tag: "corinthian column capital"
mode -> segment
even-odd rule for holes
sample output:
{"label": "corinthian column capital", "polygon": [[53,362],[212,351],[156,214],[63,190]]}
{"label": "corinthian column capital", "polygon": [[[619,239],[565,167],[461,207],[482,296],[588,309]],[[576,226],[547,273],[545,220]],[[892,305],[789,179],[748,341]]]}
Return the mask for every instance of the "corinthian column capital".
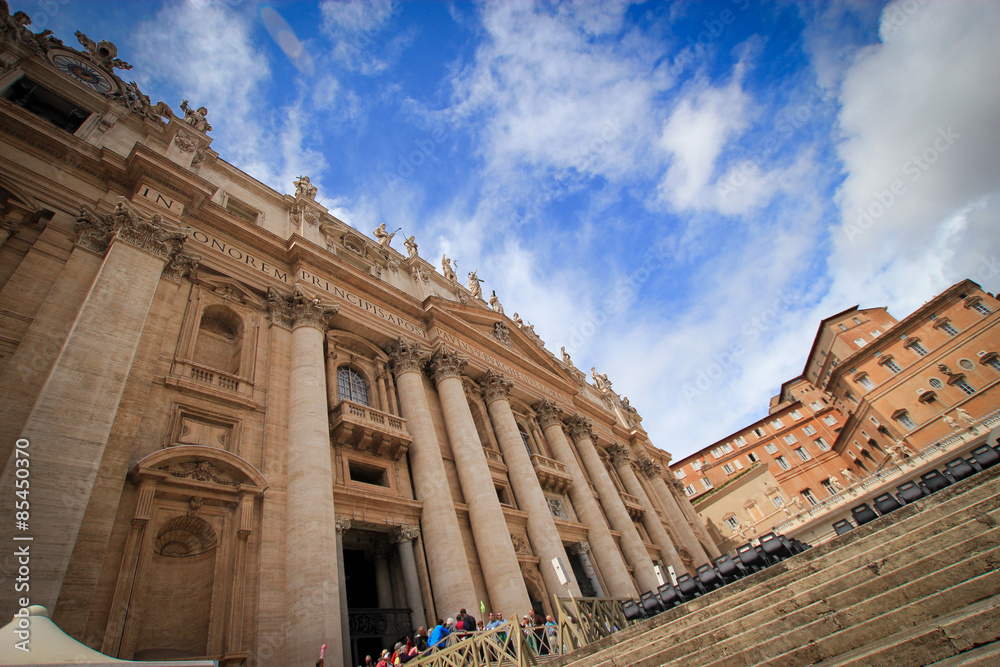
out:
{"label": "corinthian column capital", "polygon": [[431,357],[429,367],[432,377],[436,383],[444,379],[454,377],[460,379],[469,361],[458,356],[458,354],[442,347],[435,351]]}
{"label": "corinthian column capital", "polygon": [[576,442],[586,439],[593,440],[594,436],[593,425],[592,421],[579,415],[575,415],[566,420],[566,425],[572,439]]}
{"label": "corinthian column capital", "polygon": [[122,241],[163,259],[167,260],[179,253],[188,235],[178,229],[171,229],[158,214],[146,218],[133,211],[124,197],[120,197],[116,206],[110,217],[116,239]]}
{"label": "corinthian column capital", "polygon": [[309,297],[297,287],[291,296],[283,296],[272,287],[268,287],[267,310],[269,318],[275,323],[285,327],[294,329],[303,326],[311,326],[325,333],[329,326],[329,318],[338,313],[339,307],[324,304],[320,299]]}
{"label": "corinthian column capital", "polygon": [[16,233],[21,223],[7,216],[0,217],[0,231],[6,231],[12,236]]}
{"label": "corinthian column capital", "polygon": [[649,479],[653,479],[659,476],[662,468],[660,463],[651,458],[643,458],[638,463],[638,469]]}
{"label": "corinthian column capital", "polygon": [[482,385],[482,395],[485,401],[488,405],[497,400],[506,400],[513,386],[511,382],[507,380],[503,374],[490,370],[483,379],[480,384]]}
{"label": "corinthian column capital", "polygon": [[414,525],[400,525],[393,533],[391,538],[394,543],[411,542],[415,540],[420,534],[420,530],[418,526]]}
{"label": "corinthian column capital", "polygon": [[628,466],[630,462],[630,452],[627,446],[617,442],[611,444],[606,448],[613,465],[617,470],[624,466]]}
{"label": "corinthian column capital", "polygon": [[560,423],[562,411],[554,402],[547,400],[541,400],[532,406],[537,415],[539,423],[543,429],[553,424]]}
{"label": "corinthian column capital", "polygon": [[418,344],[410,342],[401,337],[389,346],[387,352],[390,358],[391,368],[397,377],[402,373],[413,371],[421,372],[427,361],[427,356]]}

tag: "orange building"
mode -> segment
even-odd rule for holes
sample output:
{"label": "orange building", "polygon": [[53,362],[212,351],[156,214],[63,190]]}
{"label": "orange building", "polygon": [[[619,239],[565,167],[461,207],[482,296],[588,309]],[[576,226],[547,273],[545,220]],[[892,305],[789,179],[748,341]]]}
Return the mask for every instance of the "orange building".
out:
{"label": "orange building", "polygon": [[1000,423],[1000,321],[998,300],[967,279],[945,291],[899,322],[883,308],[847,309],[821,322],[801,376],[785,382],[771,401],[768,416],[670,466],[722,550],[765,532],[779,530],[816,543],[832,536],[831,523],[862,501],[967,451],[983,441],[990,428]]}

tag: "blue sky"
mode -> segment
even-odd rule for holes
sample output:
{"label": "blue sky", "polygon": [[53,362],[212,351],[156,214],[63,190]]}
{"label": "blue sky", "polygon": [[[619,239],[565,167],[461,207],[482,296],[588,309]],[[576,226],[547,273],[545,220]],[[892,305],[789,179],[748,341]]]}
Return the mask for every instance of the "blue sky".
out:
{"label": "blue sky", "polygon": [[799,375],[820,319],[851,306],[885,307],[901,318],[946,287],[968,276],[994,293],[1000,284],[1000,213],[1000,3],[964,1],[719,2],[280,2],[228,1],[101,2],[52,0],[12,4],[68,43],[78,28],[95,40],[112,39],[145,93],[178,109],[181,98],[208,107],[214,147],[223,158],[284,193],[298,174],[310,175],[325,206],[367,235],[380,223],[416,236],[423,257],[455,259],[460,277],[475,268],[506,309],[533,324],[551,351],[565,346],[578,367],[605,372],[642,415],[653,442],[679,459],[763,416],[780,383]]}

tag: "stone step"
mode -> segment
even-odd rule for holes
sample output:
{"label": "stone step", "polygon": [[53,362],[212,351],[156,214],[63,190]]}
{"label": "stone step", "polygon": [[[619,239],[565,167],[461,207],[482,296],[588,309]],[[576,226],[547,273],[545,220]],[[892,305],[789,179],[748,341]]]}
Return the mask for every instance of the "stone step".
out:
{"label": "stone step", "polygon": [[[858,584],[877,579],[882,574],[882,586],[890,580],[886,577],[904,563],[940,553],[941,539],[953,545],[981,534],[989,527],[967,515],[965,522],[936,535],[932,540],[925,539],[874,562],[875,569],[849,563],[846,571],[831,579],[811,582],[816,586],[797,591],[791,589],[804,587],[804,580],[795,581],[784,587],[775,586],[776,581],[769,584],[771,589],[757,600],[723,610],[715,615],[705,615],[712,610],[708,608],[697,614],[690,614],[665,628],[654,629],[628,641],[631,648],[627,653],[628,659],[634,662],[653,654],[663,660],[684,656],[708,646],[715,646],[731,637],[765,626],[777,615],[783,617]],[[661,636],[666,632],[675,635],[686,630],[685,640],[665,650]],[[910,574],[896,574],[898,579],[907,580]],[[982,507],[975,507],[965,514],[973,514]],[[828,574],[840,569],[832,567],[825,570]],[[730,599],[724,598],[721,603],[726,604]],[[688,628],[693,622],[698,627]],[[723,589],[715,593],[725,593]]]}
{"label": "stone step", "polygon": [[995,642],[975,648],[938,662],[933,663],[927,667],[995,667],[1000,664],[1000,640]]}
{"label": "stone step", "polygon": [[[817,667],[919,667],[932,663],[937,667],[978,664],[994,666],[1000,664],[1000,617],[1000,595],[995,595],[940,617],[894,634],[881,640],[818,663]],[[975,646],[987,641],[991,643],[978,650]]]}
{"label": "stone step", "polygon": [[[792,613],[810,599],[821,599],[832,591],[830,582],[867,570],[866,565],[871,564],[884,574],[894,569],[904,552],[917,559],[941,551],[941,544],[960,542],[997,524],[994,508],[1000,482],[1000,469],[993,469],[949,488],[821,546],[664,614],[626,629],[612,637],[560,658],[555,665],[633,665],[664,650],[666,637],[686,636],[674,657],[681,657],[702,646],[727,640],[719,630],[735,623],[747,623],[746,619],[766,610],[770,617]],[[741,628],[734,624],[728,631],[736,632]]]}
{"label": "stone step", "polygon": [[[1000,531],[993,530],[948,549],[896,568],[889,574],[868,570],[867,578],[829,596],[814,600],[788,614],[774,618],[770,610],[763,610],[741,627],[729,629],[726,636],[695,652],[682,645],[659,652],[653,661],[632,661],[637,665],[665,664],[666,652],[686,665],[725,666],[738,654],[743,664],[766,663],[773,666],[781,665],[810,664],[816,659],[805,659],[810,651],[846,649],[891,633],[902,621],[911,626],[914,622],[904,611],[923,620],[922,614],[931,613],[930,618],[964,605],[985,595],[1000,591],[1000,572],[992,570],[1000,554]],[[923,603],[919,608],[912,608],[912,601],[935,596],[944,588],[963,586],[972,577],[980,577],[984,574],[984,580],[961,590],[962,597],[949,596]],[[949,552],[971,554],[968,558],[949,558]],[[827,639],[839,633],[837,643],[828,644]],[[858,639],[855,643],[840,644],[846,638]]]}

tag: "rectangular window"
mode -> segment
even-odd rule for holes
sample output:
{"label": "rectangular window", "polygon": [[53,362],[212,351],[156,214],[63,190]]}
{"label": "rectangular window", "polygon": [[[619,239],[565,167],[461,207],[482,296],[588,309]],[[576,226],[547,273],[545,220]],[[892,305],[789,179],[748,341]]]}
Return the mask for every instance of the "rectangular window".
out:
{"label": "rectangular window", "polygon": [[791,434],[788,434],[783,438],[786,444],[790,444],[788,445],[794,444],[798,441],[795,435],[790,433]]}
{"label": "rectangular window", "polygon": [[802,461],[806,461],[810,459],[810,456],[803,447],[799,447],[794,450],[796,454]]}
{"label": "rectangular window", "polygon": [[42,87],[29,79],[22,77],[10,86],[3,95],[5,99],[52,124],[70,133],[75,133],[90,115],[89,111],[78,107],[55,93]]}
{"label": "rectangular window", "polygon": [[735,471],[734,467],[730,464],[726,464],[723,466],[723,470],[728,474],[732,475]]}
{"label": "rectangular window", "polygon": [[853,402],[858,403],[858,399],[854,396],[852,392],[848,391],[846,391],[845,396],[847,399]]}
{"label": "rectangular window", "polygon": [[820,451],[830,451],[831,447],[822,437],[820,437],[816,439],[815,438],[814,442]]}
{"label": "rectangular window", "polygon": [[867,391],[872,389],[876,386],[874,384],[868,375],[862,375],[857,379],[857,383],[864,389]]}
{"label": "rectangular window", "polygon": [[805,435],[809,435],[810,436],[815,434],[816,430],[814,426],[810,425],[806,425],[802,430]]}
{"label": "rectangular window", "polygon": [[758,427],[753,429],[753,432],[755,436],[759,439],[760,439],[766,436],[766,434],[762,427]]}
{"label": "rectangular window", "polygon": [[860,325],[861,323],[860,319],[856,317],[852,319],[854,323]]}
{"label": "rectangular window", "polygon": [[352,481],[385,487],[389,487],[387,473],[387,469],[377,466],[368,465],[358,462],[350,461],[348,465],[349,474]]}
{"label": "rectangular window", "polygon": [[801,412],[797,409],[790,412],[789,415],[793,420],[799,420],[803,417],[802,416]]}
{"label": "rectangular window", "polygon": [[691,485],[686,485],[684,491],[685,489],[685,493],[688,497],[695,495],[696,491],[695,487]]}
{"label": "rectangular window", "polygon": [[769,497],[776,508],[780,508],[784,506],[785,502],[783,498],[780,494],[777,494]]}
{"label": "rectangular window", "polygon": [[802,490],[801,493],[802,497],[812,506],[815,506],[819,504],[819,502],[815,497],[811,490],[807,488]]}
{"label": "rectangular window", "polygon": [[838,324],[839,328],[843,331],[845,331],[847,330],[847,326],[843,324]]}
{"label": "rectangular window", "polygon": [[790,463],[786,460],[784,456],[778,456],[775,460],[781,468],[783,470],[789,470],[791,467]]}
{"label": "rectangular window", "polygon": [[229,196],[226,201],[225,209],[230,213],[239,218],[251,224],[257,224],[260,213],[247,204],[239,200]]}
{"label": "rectangular window", "polygon": [[738,520],[733,516],[729,516],[725,518],[726,525],[733,531],[737,530],[739,526]]}
{"label": "rectangular window", "polygon": [[778,446],[773,443],[768,443],[764,448],[767,453],[771,454],[775,454],[778,450]]}
{"label": "rectangular window", "polygon": [[719,459],[720,458],[724,455],[722,449],[720,448],[716,448],[711,450],[711,454],[715,459]]}
{"label": "rectangular window", "polygon": [[962,379],[954,383],[956,387],[960,389],[966,394],[971,395],[976,391],[966,380]]}
{"label": "rectangular window", "polygon": [[826,492],[827,490],[828,495],[833,496],[837,494],[837,493],[830,481],[828,479],[820,481]]}
{"label": "rectangular window", "polygon": [[946,323],[940,326],[941,331],[942,330],[950,336],[956,336],[958,333],[957,329],[949,323]]}
{"label": "rectangular window", "polygon": [[731,453],[733,451],[733,447],[732,445],[728,443],[724,443],[721,448],[723,452],[727,453]]}
{"label": "rectangular window", "polygon": [[861,337],[854,339],[854,343],[859,347],[863,347],[866,343],[866,342],[863,337]]}
{"label": "rectangular window", "polygon": [[831,414],[824,417],[823,422],[827,425],[832,426],[837,424],[837,420],[835,416]]}
{"label": "rectangular window", "polygon": [[783,421],[779,418],[776,419],[770,422],[773,429],[779,429],[783,427]]}
{"label": "rectangular window", "polygon": [[733,441],[736,442],[739,447],[743,447],[747,444],[747,440],[745,436],[740,436]]}
{"label": "rectangular window", "polygon": [[701,482],[705,490],[709,490],[713,488],[713,486],[710,480],[706,478],[701,478]]}
{"label": "rectangular window", "polygon": [[742,462],[737,459],[733,460],[733,464],[737,470],[742,470],[743,466]]}
{"label": "rectangular window", "polygon": [[981,302],[977,302],[973,305],[973,309],[983,315],[989,315],[991,312],[989,308],[987,307]]}
{"label": "rectangular window", "polygon": [[704,463],[700,460],[694,460],[691,465],[693,470],[696,471],[702,470],[701,469]]}
{"label": "rectangular window", "polygon": [[908,431],[916,427],[916,425],[913,421],[908,414],[904,413],[898,417],[898,420],[902,426],[904,426]]}
{"label": "rectangular window", "polygon": [[918,342],[913,342],[909,347],[913,352],[922,357],[927,355],[928,351]]}
{"label": "rectangular window", "polygon": [[889,369],[892,373],[897,374],[901,372],[901,367],[893,360],[891,359],[885,363],[884,366]]}
{"label": "rectangular window", "polygon": [[678,469],[675,473],[675,477],[678,479],[684,479],[686,476],[686,472],[682,469]]}
{"label": "rectangular window", "polygon": [[871,336],[874,338],[880,337],[881,333],[879,329],[876,329],[871,331]]}
{"label": "rectangular window", "polygon": [[752,452],[747,454],[747,457],[748,461],[752,464],[757,462],[761,459],[754,453]]}
{"label": "rectangular window", "polygon": [[1000,357],[993,356],[990,360],[985,363],[995,370],[1000,371]]}
{"label": "rectangular window", "polygon": [[823,403],[820,401],[814,401],[810,403],[810,408],[815,411],[819,411],[823,409],[824,407]]}

